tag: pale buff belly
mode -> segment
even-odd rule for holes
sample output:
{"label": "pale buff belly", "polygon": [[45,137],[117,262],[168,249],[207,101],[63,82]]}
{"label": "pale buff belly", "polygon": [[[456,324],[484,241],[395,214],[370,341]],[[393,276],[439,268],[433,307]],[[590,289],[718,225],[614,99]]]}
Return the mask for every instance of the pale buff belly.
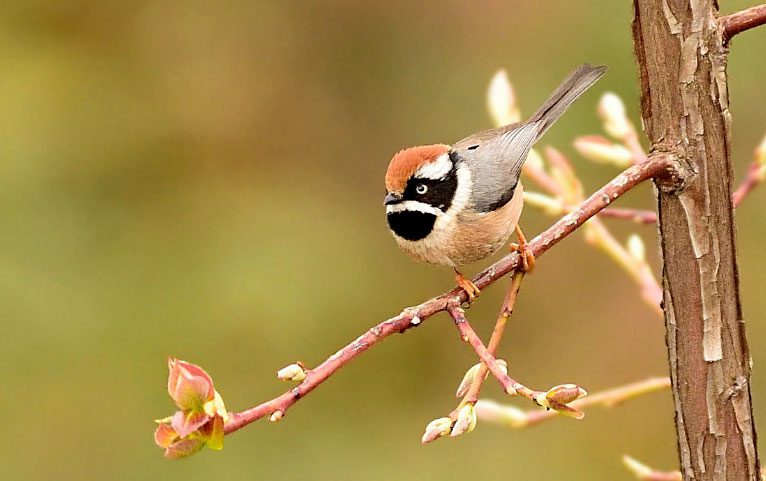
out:
{"label": "pale buff belly", "polygon": [[436,230],[420,241],[408,241],[396,236],[397,242],[401,248],[416,260],[427,263],[454,267],[471,263],[490,256],[503,246],[513,232],[520,216],[523,205],[523,188],[519,182],[511,200],[501,208],[491,213],[466,213],[459,216],[441,229]]}

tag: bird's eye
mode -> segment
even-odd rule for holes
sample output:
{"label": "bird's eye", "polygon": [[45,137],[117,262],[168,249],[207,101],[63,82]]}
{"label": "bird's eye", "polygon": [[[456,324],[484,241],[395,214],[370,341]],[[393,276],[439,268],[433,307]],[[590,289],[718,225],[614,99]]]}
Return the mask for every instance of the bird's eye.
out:
{"label": "bird's eye", "polygon": [[420,195],[423,195],[428,191],[428,187],[424,184],[418,184],[415,189],[416,193]]}

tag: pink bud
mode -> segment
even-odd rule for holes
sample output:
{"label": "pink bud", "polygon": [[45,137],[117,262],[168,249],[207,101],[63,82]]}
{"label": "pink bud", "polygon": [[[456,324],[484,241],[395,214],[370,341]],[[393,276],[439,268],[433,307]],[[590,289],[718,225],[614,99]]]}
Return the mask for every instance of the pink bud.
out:
{"label": "pink bud", "polygon": [[471,431],[474,429],[477,423],[477,417],[474,404],[470,403],[466,403],[459,411],[455,422],[452,428],[450,436],[455,437]]}
{"label": "pink bud", "polygon": [[209,375],[200,367],[184,361],[173,358],[169,358],[168,363],[169,370],[168,385],[168,392],[181,410],[202,410],[204,403],[214,399],[215,392],[213,382]]}
{"label": "pink bud", "polygon": [[200,450],[204,445],[204,440],[198,437],[190,438],[183,439],[171,445],[165,449],[164,457],[171,459],[176,459],[189,456]]}
{"label": "pink bud", "polygon": [[155,441],[157,445],[163,448],[167,448],[179,439],[178,433],[169,425],[164,423],[159,423],[154,435]]}
{"label": "pink bud", "polygon": [[219,450],[223,449],[224,435],[224,419],[220,416],[216,416],[200,429],[199,433],[204,440],[207,447],[215,450]]}
{"label": "pink bud", "polygon": [[175,459],[188,456],[198,451],[204,444],[204,440],[198,437],[181,439],[171,426],[165,423],[160,423],[157,428],[154,435],[156,444],[165,450],[164,457]]}
{"label": "pink bud", "polygon": [[431,421],[427,426],[422,437],[421,442],[423,444],[427,444],[437,439],[450,433],[453,423],[453,421],[448,417],[443,417]]}
{"label": "pink bud", "polygon": [[621,140],[627,137],[633,129],[631,124],[627,117],[625,107],[620,97],[613,93],[607,92],[602,97],[598,106],[598,113],[604,124],[604,128],[611,136]]}
{"label": "pink bud", "polygon": [[172,427],[178,434],[182,438],[183,438],[196,431],[208,422],[212,417],[203,411],[188,410],[190,411],[177,411],[172,417],[171,423]]}
{"label": "pink bud", "polygon": [[550,403],[564,404],[564,405],[587,395],[587,391],[576,385],[570,384],[561,385],[555,386],[546,393],[546,398]]}
{"label": "pink bud", "polygon": [[629,165],[633,162],[633,156],[632,152],[622,145],[613,143],[600,136],[591,135],[576,138],[574,142],[574,146],[580,154],[592,161],[600,163],[610,163],[622,167]]}

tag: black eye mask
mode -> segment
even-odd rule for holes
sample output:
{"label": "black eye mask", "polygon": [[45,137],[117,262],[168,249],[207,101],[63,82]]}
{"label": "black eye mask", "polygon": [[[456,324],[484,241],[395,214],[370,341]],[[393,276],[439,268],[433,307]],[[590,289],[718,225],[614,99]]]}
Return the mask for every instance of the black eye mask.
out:
{"label": "black eye mask", "polygon": [[[450,171],[444,178],[436,180],[432,179],[414,177],[409,180],[402,196],[402,201],[409,200],[422,202],[430,205],[444,212],[448,210],[452,203],[457,187],[457,178],[455,166]],[[418,194],[417,187],[422,184],[428,189],[424,194]]]}

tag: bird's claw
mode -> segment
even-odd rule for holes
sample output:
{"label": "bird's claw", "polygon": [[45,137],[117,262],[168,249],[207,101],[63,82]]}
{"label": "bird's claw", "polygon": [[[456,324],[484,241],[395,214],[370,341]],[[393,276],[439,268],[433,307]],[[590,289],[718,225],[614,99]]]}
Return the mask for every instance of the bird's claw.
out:
{"label": "bird's claw", "polygon": [[519,243],[511,243],[509,246],[511,252],[518,252],[521,260],[521,267],[524,273],[529,273],[534,269],[536,260],[534,254],[529,251],[526,238],[517,224],[515,230],[519,240]]}
{"label": "bird's claw", "polygon": [[467,294],[469,298],[469,303],[473,301],[480,294],[480,290],[473,281],[468,278],[464,277],[459,271],[455,270],[455,277],[457,285],[464,290]]}

